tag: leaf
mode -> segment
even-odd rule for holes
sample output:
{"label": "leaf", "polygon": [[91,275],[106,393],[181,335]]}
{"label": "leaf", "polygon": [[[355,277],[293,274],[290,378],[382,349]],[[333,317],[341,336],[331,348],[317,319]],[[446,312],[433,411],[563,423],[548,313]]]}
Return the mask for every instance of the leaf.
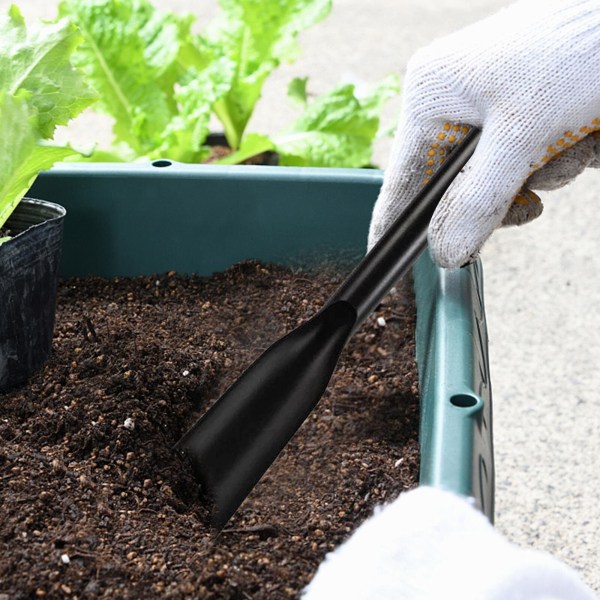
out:
{"label": "leaf", "polygon": [[7,15],[0,17],[0,155],[3,159],[0,175],[0,227],[4,224],[40,172],[47,169],[57,162],[76,153],[70,148],[49,146],[43,143],[42,139],[51,137],[57,125],[64,125],[91,103],[95,96],[83,80],[82,75],[70,64],[70,56],[82,38],[72,25],[64,21],[53,24],[41,24],[28,30],[20,13],[15,6],[11,6]]}
{"label": "leaf", "polygon": [[260,95],[265,79],[281,62],[294,60],[298,53],[297,37],[300,32],[325,18],[331,10],[331,0],[237,0],[219,0],[223,12],[206,34],[204,43],[218,56],[224,56],[235,62],[236,68],[228,93],[215,104],[215,113],[222,123],[228,140],[232,148],[237,148]]}
{"label": "leaf", "polygon": [[384,102],[398,91],[397,81],[387,78],[366,95],[362,101],[357,98],[354,86],[349,84],[339,86],[330,92],[319,97],[308,105],[304,113],[283,133],[273,137],[276,151],[280,154],[280,165],[331,167],[363,167],[370,164],[372,152],[372,145],[379,127],[378,111]]}
{"label": "leaf", "polygon": [[274,140],[277,151],[280,155],[280,164],[291,165],[305,165],[330,167],[335,166],[359,167],[369,162],[371,153],[371,143],[378,129],[378,119],[361,110],[360,104],[354,95],[354,85],[344,85],[321,97],[308,106],[304,114],[294,122],[284,135],[276,136]]}
{"label": "leaf", "polygon": [[292,80],[288,86],[288,97],[297,104],[304,108],[305,108],[308,102],[307,87],[308,77],[301,78],[297,77],[292,79]]}
{"label": "leaf", "polygon": [[226,165],[233,164],[238,164],[255,156],[274,149],[274,143],[267,137],[260,134],[253,133],[245,136],[239,149],[235,152],[217,161],[216,164]]}
{"label": "leaf", "polygon": [[76,153],[66,158],[64,162],[104,162],[119,163],[135,161],[138,157],[132,154],[131,148],[126,145],[114,145],[111,149],[107,150],[95,147],[82,149],[78,148],[74,149]]}
{"label": "leaf", "polygon": [[373,116],[377,116],[385,103],[400,92],[399,78],[395,75],[390,75],[384,79],[363,94],[356,94],[363,110],[369,113]]}
{"label": "leaf", "polygon": [[2,167],[0,171],[0,226],[1,228],[29,188],[40,171],[48,169],[57,161],[62,160],[73,153],[73,149],[41,145],[34,125],[36,116],[24,98],[12,96],[5,92],[0,95],[0,154],[3,158]]}
{"label": "leaf", "polygon": [[188,62],[192,62],[194,53],[190,48],[191,17],[180,17],[172,13],[158,11],[146,0],[63,0],[59,6],[59,14],[72,20],[83,34],[84,41],[74,56],[75,63],[83,70],[100,94],[100,106],[115,120],[114,131],[117,141],[126,143],[139,155],[146,155],[158,146],[164,131],[177,111],[172,89],[178,78],[181,65],[177,62],[181,52]]}
{"label": "leaf", "polygon": [[192,68],[186,75],[187,81],[177,86],[174,95],[177,104],[178,110],[166,127],[159,144],[150,154],[151,158],[166,157],[183,162],[200,162],[208,157],[208,151],[203,146],[210,129],[210,121],[213,103],[227,91],[230,76],[235,66],[227,59],[223,58],[210,63],[208,67],[199,72]]}
{"label": "leaf", "polygon": [[69,57],[75,48],[82,40],[81,35],[73,25],[64,20],[54,24],[42,24],[26,29],[25,23],[17,7],[12,5],[7,14],[0,17],[0,90],[14,96],[26,97],[30,106],[35,109],[37,120],[37,129],[43,138],[52,138],[56,125],[64,125],[96,99],[96,94],[85,83],[81,74],[69,63]]}

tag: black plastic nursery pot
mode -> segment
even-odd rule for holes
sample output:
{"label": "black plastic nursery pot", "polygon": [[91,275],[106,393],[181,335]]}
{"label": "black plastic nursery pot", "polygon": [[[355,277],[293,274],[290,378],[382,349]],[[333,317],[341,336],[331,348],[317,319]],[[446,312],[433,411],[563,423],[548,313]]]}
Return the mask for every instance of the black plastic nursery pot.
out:
{"label": "black plastic nursery pot", "polygon": [[62,206],[50,202],[26,198],[21,201],[4,226],[12,238],[0,245],[0,305],[2,309],[0,320],[0,393],[24,383],[30,375],[44,364],[48,357],[51,349],[55,317],[56,292],[63,234],[63,224],[66,211]]}
{"label": "black plastic nursery pot", "polygon": [[[61,273],[66,276],[136,276],[172,271],[210,275],[246,258],[297,266],[340,260],[356,262],[364,255],[370,214],[383,178],[379,170],[244,166],[184,165],[161,159],[151,164],[60,164],[38,177],[31,193],[64,204],[69,214],[65,230]],[[417,363],[419,371],[421,407],[420,438],[420,482],[475,498],[483,512],[492,520],[494,509],[494,474],[491,415],[491,393],[481,263],[451,272],[436,268],[426,253],[415,264],[413,276],[417,313]]]}

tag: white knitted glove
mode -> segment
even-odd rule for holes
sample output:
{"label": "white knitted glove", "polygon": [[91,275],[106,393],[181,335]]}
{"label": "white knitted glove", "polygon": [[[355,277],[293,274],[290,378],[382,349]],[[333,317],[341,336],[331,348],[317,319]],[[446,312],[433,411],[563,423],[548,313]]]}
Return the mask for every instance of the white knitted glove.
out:
{"label": "white knitted glove", "polygon": [[434,488],[419,488],[404,494],[370,518],[341,546],[325,558],[312,581],[303,593],[302,600],[438,600],[597,600],[596,596],[582,582],[572,569],[548,555],[536,551],[520,549],[506,541],[479,512],[464,499]]}
{"label": "white knitted glove", "polygon": [[381,191],[373,212],[369,236],[369,249],[433,172],[452,146],[464,136],[470,125],[482,128],[482,135],[474,156],[444,196],[430,224],[429,243],[434,259],[443,267],[458,267],[473,259],[492,232],[502,224],[521,224],[540,214],[542,207],[536,195],[523,188],[552,189],[565,184],[588,166],[600,166],[600,139],[589,134],[600,129],[600,0],[521,0],[492,16],[434,42],[414,55],[409,62],[404,84],[402,115]]}

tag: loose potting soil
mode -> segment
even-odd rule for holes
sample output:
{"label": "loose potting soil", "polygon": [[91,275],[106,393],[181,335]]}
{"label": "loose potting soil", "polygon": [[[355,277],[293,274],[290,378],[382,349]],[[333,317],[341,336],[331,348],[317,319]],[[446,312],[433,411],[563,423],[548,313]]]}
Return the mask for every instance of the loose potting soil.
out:
{"label": "loose potting soil", "polygon": [[415,310],[408,282],[400,284],[349,342],[323,400],[223,531],[216,533],[205,524],[205,508],[186,465],[171,447],[196,419],[263,349],[318,310],[343,278],[331,269],[311,273],[246,261],[210,278],[170,274],[132,279],[76,279],[60,282],[53,353],[47,365],[24,387],[6,394],[0,400],[0,598],[138,598],[273,599],[297,597],[325,556],[371,514],[373,507],[416,485],[418,473],[418,396],[414,349]]}

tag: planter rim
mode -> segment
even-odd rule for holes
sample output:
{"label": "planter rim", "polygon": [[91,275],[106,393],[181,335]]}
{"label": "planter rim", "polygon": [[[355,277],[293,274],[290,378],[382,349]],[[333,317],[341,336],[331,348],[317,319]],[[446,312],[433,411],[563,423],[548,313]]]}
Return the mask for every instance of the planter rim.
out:
{"label": "planter rim", "polygon": [[0,248],[12,242],[33,228],[39,227],[48,222],[58,219],[64,218],[67,212],[65,208],[57,203],[30,197],[24,197],[19,203],[7,221],[7,222],[17,213],[24,208],[43,217],[39,222],[30,224],[26,228],[12,236],[0,246]]}
{"label": "planter rim", "polygon": [[87,175],[106,178],[119,178],[125,175],[133,177],[143,177],[154,176],[162,178],[185,178],[187,174],[192,177],[200,176],[204,179],[220,179],[226,176],[228,179],[259,180],[267,179],[271,180],[320,181],[337,181],[350,184],[354,182],[375,185],[381,184],[383,177],[382,169],[356,168],[303,167],[254,165],[225,165],[182,163],[166,158],[160,158],[155,160],[133,163],[105,162],[88,163],[82,162],[60,162],[44,173],[44,177],[85,176]]}
{"label": "planter rim", "polygon": [[18,205],[23,204],[33,206],[37,206],[47,208],[51,211],[57,213],[53,216],[48,218],[47,221],[55,218],[59,218],[66,215],[66,209],[62,205],[42,199],[34,198],[26,196],[21,201]]}

